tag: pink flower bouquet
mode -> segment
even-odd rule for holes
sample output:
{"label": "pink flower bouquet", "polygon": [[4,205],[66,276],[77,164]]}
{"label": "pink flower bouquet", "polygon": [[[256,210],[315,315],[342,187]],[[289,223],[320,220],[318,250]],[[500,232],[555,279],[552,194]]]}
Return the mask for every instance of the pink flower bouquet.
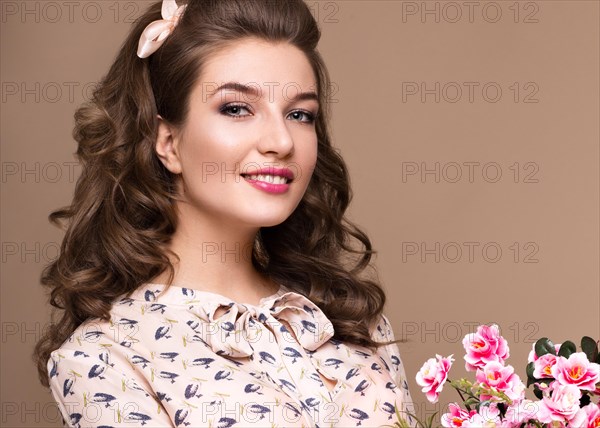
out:
{"label": "pink flower bouquet", "polygon": [[[448,379],[448,374],[454,360],[452,355],[445,358],[439,355],[428,360],[417,373],[416,380],[429,402],[436,403],[446,381],[456,389],[462,400],[462,406],[451,402],[447,412],[441,416],[440,422],[443,427],[548,428],[552,427],[571,428],[600,428],[600,409],[597,398],[600,394],[600,356],[598,352],[598,342],[586,336],[581,339],[581,352],[577,351],[576,345],[570,341],[555,345],[547,337],[537,341],[530,352],[526,369],[527,385],[524,384],[511,365],[505,364],[509,354],[508,342],[501,336],[497,325],[480,325],[475,333],[468,334],[463,338],[465,369],[475,372],[475,382],[464,379],[453,381]],[[420,428],[431,428],[435,414],[424,423],[410,413]],[[525,399],[525,389],[531,385],[538,401]],[[404,428],[409,426],[398,410],[398,421],[394,426]]]}

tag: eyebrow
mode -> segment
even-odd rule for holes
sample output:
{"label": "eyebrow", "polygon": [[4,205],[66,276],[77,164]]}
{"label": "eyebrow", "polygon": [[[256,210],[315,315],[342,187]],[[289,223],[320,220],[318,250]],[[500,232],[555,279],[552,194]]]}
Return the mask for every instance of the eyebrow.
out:
{"label": "eyebrow", "polygon": [[[227,82],[218,87],[208,98],[212,97],[221,91],[226,90],[232,90],[253,96],[254,97],[258,97],[262,95],[255,86],[244,85],[244,84],[237,82]],[[291,97],[290,101],[294,101],[313,100],[319,102],[319,97],[315,92],[309,91],[311,92],[304,92],[298,93],[293,97]]]}

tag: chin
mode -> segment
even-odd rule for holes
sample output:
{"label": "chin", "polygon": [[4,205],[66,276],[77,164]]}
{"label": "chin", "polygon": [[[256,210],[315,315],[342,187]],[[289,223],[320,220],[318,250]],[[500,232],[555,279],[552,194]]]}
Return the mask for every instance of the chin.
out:
{"label": "chin", "polygon": [[283,217],[275,219],[264,219],[260,222],[260,226],[263,227],[269,227],[276,226],[284,222],[289,216],[287,217]]}
{"label": "chin", "polygon": [[259,227],[270,227],[278,225],[282,223],[289,218],[289,214],[274,215],[271,213],[263,216],[254,216],[251,221],[249,218],[248,222],[253,224]]}

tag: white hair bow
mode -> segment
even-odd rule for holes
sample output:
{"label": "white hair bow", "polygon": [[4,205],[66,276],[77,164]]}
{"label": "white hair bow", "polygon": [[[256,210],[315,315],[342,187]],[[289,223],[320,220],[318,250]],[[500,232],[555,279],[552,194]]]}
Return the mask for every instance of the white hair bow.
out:
{"label": "white hair bow", "polygon": [[142,33],[139,41],[137,55],[141,58],[145,58],[149,56],[153,53],[163,44],[165,39],[169,36],[177,24],[181,15],[185,9],[187,5],[183,5],[178,7],[175,0],[163,0],[161,12],[163,19],[154,21],[147,26]]}

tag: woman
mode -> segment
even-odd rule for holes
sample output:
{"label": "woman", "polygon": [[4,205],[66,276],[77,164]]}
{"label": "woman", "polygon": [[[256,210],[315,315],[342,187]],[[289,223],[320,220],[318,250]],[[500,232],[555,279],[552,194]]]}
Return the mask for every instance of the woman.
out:
{"label": "woman", "polygon": [[[185,5],[168,0],[152,5],[134,27],[90,103],[77,110],[74,135],[83,169],[71,207],[51,214],[50,220],[70,219],[59,258],[45,269],[41,282],[51,288],[51,304],[65,311],[35,349],[41,383],[50,387],[66,422],[71,426],[380,426],[398,422],[397,412],[412,411],[405,375],[389,321],[382,313],[386,295],[376,281],[358,276],[368,267],[372,252],[369,238],[343,216],[351,198],[346,166],[330,143],[327,105],[328,73],[316,48],[321,33],[307,6],[301,1],[246,0],[190,1]],[[352,239],[359,241],[365,249],[354,249]]]}

